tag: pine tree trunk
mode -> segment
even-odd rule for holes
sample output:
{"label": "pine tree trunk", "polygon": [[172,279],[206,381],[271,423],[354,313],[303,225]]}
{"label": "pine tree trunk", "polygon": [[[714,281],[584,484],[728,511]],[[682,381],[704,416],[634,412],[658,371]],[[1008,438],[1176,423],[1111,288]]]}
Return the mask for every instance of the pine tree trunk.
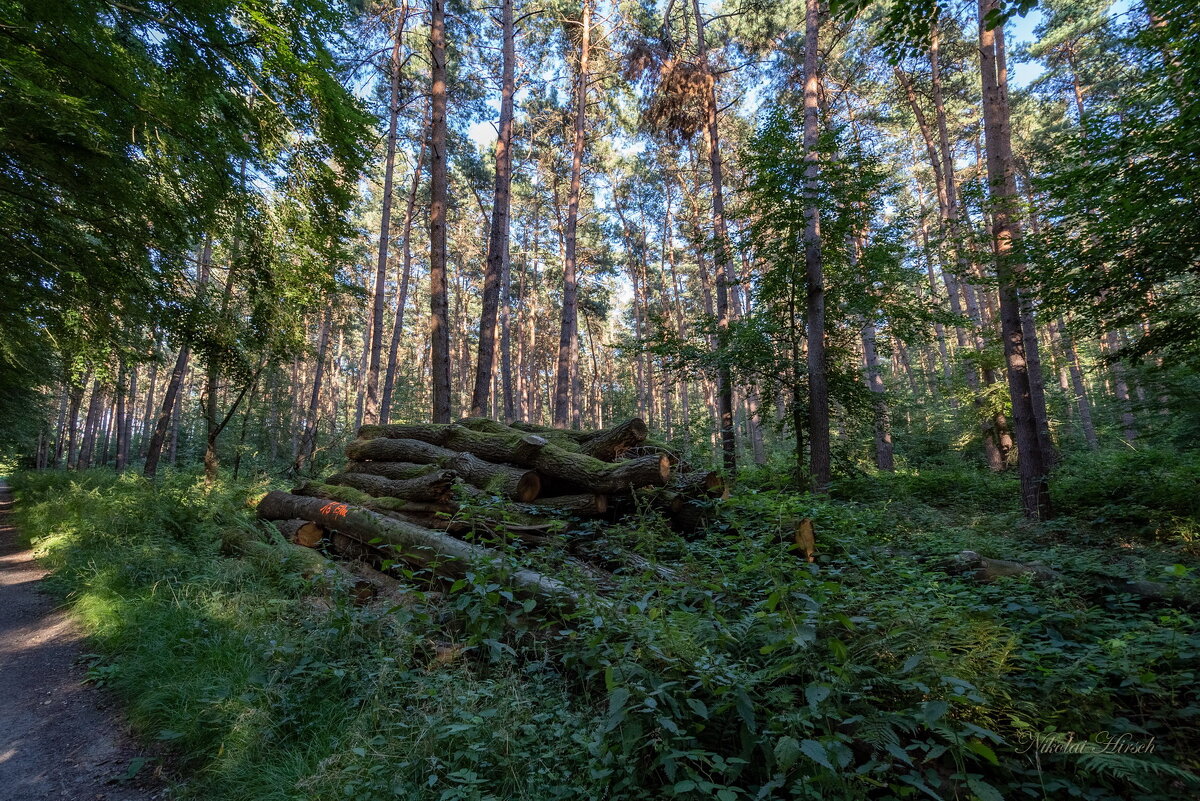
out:
{"label": "pine tree trunk", "polygon": [[387,264],[390,239],[394,176],[400,107],[401,40],[407,17],[407,3],[399,9],[393,7],[392,43],[390,63],[388,132],[386,142],[385,162],[380,229],[378,238],[369,359],[366,375],[365,419],[372,422],[383,422],[379,393],[379,376],[381,365]]}
{"label": "pine tree trunk", "polygon": [[[736,438],[734,426],[732,371],[727,359],[729,323],[731,319],[730,294],[735,282],[732,263],[732,257],[724,205],[723,178],[723,164],[720,146],[716,84],[716,76],[710,74],[705,106],[712,199],[712,220],[715,240],[714,267],[716,278],[716,312],[719,332],[718,337],[717,395],[719,426],[723,467],[732,477],[737,465]],[[693,14],[695,18],[698,56],[705,69],[711,71],[707,50],[703,19],[699,0],[693,0]]]}
{"label": "pine tree trunk", "polygon": [[987,27],[988,14],[998,7],[998,0],[979,0],[979,38],[989,193],[992,204],[992,236],[1000,303],[1000,318],[1013,414],[1013,429],[1019,454],[1018,465],[1023,506],[1027,517],[1044,520],[1050,516],[1047,455],[1042,450],[1032,396],[1030,368],[1022,323],[1018,286],[1024,266],[1018,260],[1021,228],[1016,209],[1016,192],[1011,149],[1011,136],[1007,90],[1002,78],[1003,35]]}
{"label": "pine tree trunk", "polygon": [[819,155],[818,150],[820,77],[818,71],[818,46],[820,19],[820,0],[806,0],[806,21],[804,143],[806,167],[804,185],[806,226],[805,239],[807,350],[809,401],[809,434],[810,478],[814,492],[825,492],[830,480],[829,398],[825,347],[825,296],[818,197],[819,191]]}
{"label": "pine tree trunk", "polygon": [[876,330],[873,323],[867,321],[861,332],[866,372],[866,381],[868,388],[874,395],[875,416],[874,421],[874,433],[876,464],[881,470],[894,471],[893,447],[891,436],[890,415],[885,395],[885,388],[879,367],[876,343]]}
{"label": "pine tree trunk", "polygon": [[495,182],[489,240],[485,267],[476,374],[472,397],[470,416],[486,415],[493,374],[496,345],[495,338],[503,274],[508,257],[510,230],[510,208],[512,169],[512,149],[515,83],[515,41],[513,0],[501,0],[502,56],[501,103],[497,142],[495,149]]}
{"label": "pine tree trunk", "polygon": [[[179,397],[187,370],[190,356],[190,344],[185,340],[181,347],[165,393],[155,429],[149,440],[143,473],[146,477],[154,479],[169,430],[176,432],[171,441],[170,461],[174,463],[178,429],[178,411],[182,402]],[[206,236],[200,251],[197,269],[197,293],[202,294],[209,280],[212,245],[211,237]]]}
{"label": "pine tree trunk", "polygon": [[433,422],[448,423],[451,417],[451,375],[446,262],[446,228],[448,165],[446,107],[447,102],[445,28],[445,0],[430,0],[431,18],[430,38],[431,54],[431,194],[429,214],[430,236],[430,301],[431,315],[430,332],[431,342],[430,363],[432,382],[432,418]]}
{"label": "pine tree trunk", "polygon": [[385,376],[379,416],[380,424],[387,424],[390,418],[391,406],[398,366],[399,347],[404,328],[404,321],[410,286],[412,262],[411,239],[417,193],[418,193],[422,165],[426,154],[429,127],[427,123],[422,128],[417,157],[412,169],[412,179],[405,212],[402,237],[402,271],[399,277],[395,319],[389,350],[388,364]]}
{"label": "pine tree trunk", "polygon": [[588,92],[592,9],[591,0],[584,0],[582,7],[580,56],[576,79],[575,115],[571,173],[569,186],[564,237],[564,264],[563,297],[554,401],[553,420],[555,427],[565,427],[570,423],[573,385],[578,361],[577,232],[586,131],[586,117]]}
{"label": "pine tree trunk", "polygon": [[332,307],[326,306],[319,334],[310,399],[305,420],[305,427],[292,467],[292,473],[297,474],[302,470],[305,462],[310,459],[314,450],[319,419],[319,406],[325,370],[326,358],[332,321]]}
{"label": "pine tree trunk", "polygon": [[95,450],[103,390],[99,379],[94,379],[92,386],[85,421],[78,465],[82,470],[92,467]]}
{"label": "pine tree trunk", "polygon": [[67,413],[70,401],[70,383],[69,378],[63,382],[57,419],[54,451],[49,463],[50,467],[57,469],[63,459],[65,445]]}
{"label": "pine tree trunk", "polygon": [[150,364],[147,393],[141,425],[140,438],[138,451],[140,458],[145,458],[147,454],[153,426],[155,421],[154,410],[154,405],[156,394],[159,369],[158,349],[156,347]]}

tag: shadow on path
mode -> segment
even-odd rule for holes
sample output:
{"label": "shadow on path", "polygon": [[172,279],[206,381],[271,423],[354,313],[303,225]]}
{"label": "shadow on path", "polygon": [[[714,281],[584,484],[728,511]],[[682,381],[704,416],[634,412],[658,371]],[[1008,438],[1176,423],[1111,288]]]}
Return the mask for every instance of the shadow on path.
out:
{"label": "shadow on path", "polygon": [[38,583],[46,573],[20,542],[10,516],[12,501],[8,487],[0,481],[0,801],[41,801],[45,799],[68,799],[72,801],[145,801],[167,797],[162,783],[154,778],[151,764],[146,764],[131,783],[122,781],[132,768],[144,762],[115,710],[106,707],[104,695],[95,688],[82,685],[83,671],[75,664],[80,654],[81,635],[62,609],[56,608],[52,600],[38,591]]}

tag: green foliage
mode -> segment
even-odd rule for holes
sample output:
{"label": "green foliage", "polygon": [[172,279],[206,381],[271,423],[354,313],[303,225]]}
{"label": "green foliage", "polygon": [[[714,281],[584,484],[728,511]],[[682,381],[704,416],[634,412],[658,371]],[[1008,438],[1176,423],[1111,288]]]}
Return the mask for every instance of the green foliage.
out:
{"label": "green foliage", "polygon": [[[189,255],[202,235],[233,229],[243,242],[237,267],[261,277],[264,257],[275,252],[267,225],[235,225],[235,221],[253,221],[259,202],[276,181],[281,194],[304,198],[321,236],[304,246],[318,251],[345,233],[343,220],[362,158],[367,119],[349,92],[339,84],[331,50],[343,16],[324,0],[276,3],[211,0],[181,4],[150,2],[131,5],[94,0],[61,4],[7,0],[0,5],[4,35],[0,40],[0,160],[0,233],[6,241],[0,256],[0,362],[24,368],[24,386],[35,386],[49,377],[28,378],[36,364],[27,351],[56,353],[68,368],[105,361],[111,348],[142,353],[149,348],[136,334],[142,326],[156,324],[180,337],[202,321],[193,313]],[[224,332],[214,331],[200,350],[219,360],[232,346]]]}
{"label": "green foliage", "polygon": [[1056,507],[1063,513],[1087,522],[1092,527],[1107,534],[1106,539],[1114,543],[1152,539],[1200,547],[1200,455],[1193,451],[1180,452],[1160,449],[1124,449],[1070,455],[1055,475],[1052,491]]}
{"label": "green foliage", "polygon": [[[197,772],[183,793],[213,799],[779,798],[1046,797],[1174,799],[1195,784],[1196,620],[1181,607],[1140,607],[1119,595],[1094,603],[1090,578],[1104,569],[1136,576],[1133,557],[1156,579],[1190,587],[1197,560],[1183,552],[1116,554],[1081,537],[1067,546],[1070,527],[1022,527],[1010,501],[1009,479],[958,470],[839,483],[835,490],[854,501],[745,489],[726,501],[717,522],[697,540],[685,542],[650,513],[582,535],[598,553],[631,553],[674,567],[679,579],[662,578],[638,566],[616,570],[616,586],[567,617],[517,599],[490,570],[449,584],[432,583],[424,572],[406,572],[406,595],[359,609],[332,574],[306,580],[284,556],[223,557],[220,546],[259,531],[243,499],[254,487],[224,486],[207,492],[190,477],[177,475],[158,485],[101,472],[19,475],[20,518],[94,638],[93,676],[127,699],[139,730],[170,744]],[[1045,561],[1067,577],[1060,586],[1039,586],[1017,578],[984,585],[942,571],[942,558],[965,547],[993,556]],[[558,546],[521,552],[506,546],[505,555],[581,585]],[[814,519],[820,557],[807,565],[788,547],[795,519]],[[1118,736],[1155,745],[1152,753],[1115,752],[1102,743]],[[1054,749],[1054,743],[1088,741],[1081,753]]]}
{"label": "green foliage", "polygon": [[1050,198],[1044,214],[1052,222],[1036,247],[1042,297],[1059,308],[1085,311],[1077,326],[1086,331],[1131,329],[1140,333],[1122,351],[1139,359],[1151,353],[1195,363],[1200,346],[1197,268],[1200,263],[1200,213],[1200,94],[1195,90],[1200,83],[1200,13],[1193,2],[1149,3],[1160,24],[1124,32],[1092,31],[1093,39],[1103,33],[1100,46],[1119,57],[1124,74],[1119,86],[1103,85],[1091,96],[1079,126],[1052,139],[1033,178]]}

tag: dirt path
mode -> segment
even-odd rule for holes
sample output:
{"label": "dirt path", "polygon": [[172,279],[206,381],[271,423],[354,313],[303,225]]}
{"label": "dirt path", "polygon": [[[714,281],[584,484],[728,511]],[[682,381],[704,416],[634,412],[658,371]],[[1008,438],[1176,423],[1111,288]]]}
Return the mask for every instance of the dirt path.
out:
{"label": "dirt path", "polygon": [[10,518],[12,499],[7,486],[0,482],[0,801],[41,801],[45,799],[68,799],[72,801],[146,801],[167,797],[161,782],[153,778],[153,763],[146,763],[133,781],[121,781],[132,767],[144,763],[114,710],[106,706],[102,691],[82,684],[83,672],[75,663],[80,653],[80,633],[52,600],[38,591],[38,583],[46,573],[19,542]]}

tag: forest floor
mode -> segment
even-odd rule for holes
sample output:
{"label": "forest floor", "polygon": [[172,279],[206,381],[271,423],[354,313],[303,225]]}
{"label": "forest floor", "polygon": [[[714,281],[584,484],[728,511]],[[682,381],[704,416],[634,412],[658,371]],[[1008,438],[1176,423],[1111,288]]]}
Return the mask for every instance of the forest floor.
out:
{"label": "forest floor", "polygon": [[[1055,474],[1056,519],[1034,525],[1019,515],[1016,480],[952,462],[841,478],[828,496],[802,495],[776,484],[777,471],[745,472],[704,530],[684,538],[652,509],[583,529],[539,548],[488,540],[505,551],[496,563],[450,584],[400,565],[404,598],[363,602],[345,571],[313,566],[312,553],[277,543],[253,513],[259,497],[289,482],[268,478],[208,485],[197,473],[169,471],[155,482],[106,470],[23,472],[13,476],[19,526],[49,575],[39,585],[65,603],[85,640],[87,679],[120,702],[130,727],[188,781],[171,792],[196,801],[581,801],[816,799],[864,801],[887,798],[1177,801],[1200,796],[1197,660],[1200,645],[1200,455],[1118,449],[1068,458]],[[9,780],[8,739],[0,732],[0,799],[62,797],[4,792],[31,777],[94,776],[69,798],[145,798],[103,779],[136,764],[137,753],[72,672],[76,635],[34,590],[41,576],[9,532],[0,610],[38,605],[0,620],[6,632],[58,631],[66,649],[48,668],[4,666],[0,680],[20,701],[0,717],[4,732],[36,719],[56,732],[73,721],[48,722],[62,700],[82,698],[73,735],[25,736],[21,751],[43,757]],[[617,565],[606,585],[568,612],[517,599],[504,583],[513,568],[526,567],[586,589],[589,579],[563,553],[636,554],[670,573]],[[964,551],[1053,569],[1058,579],[1010,574],[986,582],[955,567]],[[796,520],[814,521],[817,559],[809,564],[793,548]],[[1114,580],[1163,584],[1167,595],[1154,599],[1112,590]],[[45,660],[43,636],[16,636],[16,647]],[[80,743],[107,743],[111,756],[92,757]]]}
{"label": "forest floor", "polygon": [[0,643],[0,691],[5,699],[0,707],[0,787],[5,798],[20,801],[50,799],[133,801],[166,797],[162,783],[141,768],[149,762],[130,738],[121,717],[100,689],[83,685],[83,672],[78,665],[82,635],[63,609],[39,591],[39,584],[47,572],[39,566],[10,521],[12,501],[8,486],[0,482]]}

